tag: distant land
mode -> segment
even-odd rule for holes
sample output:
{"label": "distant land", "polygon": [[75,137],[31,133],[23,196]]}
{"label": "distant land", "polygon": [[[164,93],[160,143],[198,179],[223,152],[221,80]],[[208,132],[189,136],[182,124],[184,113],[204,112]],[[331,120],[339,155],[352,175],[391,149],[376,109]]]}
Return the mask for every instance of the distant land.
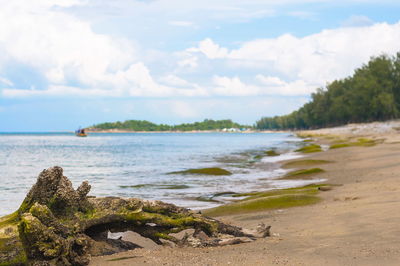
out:
{"label": "distant land", "polygon": [[223,120],[218,120],[206,119],[202,122],[186,123],[177,125],[157,124],[144,120],[129,120],[122,122],[119,121],[115,122],[109,122],[97,124],[86,128],[87,131],[94,132],[115,132],[121,131],[123,132],[128,131],[151,132],[161,132],[176,131],[180,132],[193,131],[220,131],[224,129],[228,131],[236,131],[248,129],[252,129],[254,127],[247,125],[243,125],[236,123],[229,119]]}
{"label": "distant land", "polygon": [[385,55],[371,58],[369,62],[360,68],[356,69],[353,75],[344,79],[333,81],[324,88],[319,88],[316,92],[311,95],[311,101],[305,104],[299,109],[287,115],[271,117],[265,117],[256,122],[256,128],[262,130],[267,130],[308,129],[331,127],[355,123],[378,121],[382,121],[400,118],[400,53],[396,53],[398,55],[391,57]]}

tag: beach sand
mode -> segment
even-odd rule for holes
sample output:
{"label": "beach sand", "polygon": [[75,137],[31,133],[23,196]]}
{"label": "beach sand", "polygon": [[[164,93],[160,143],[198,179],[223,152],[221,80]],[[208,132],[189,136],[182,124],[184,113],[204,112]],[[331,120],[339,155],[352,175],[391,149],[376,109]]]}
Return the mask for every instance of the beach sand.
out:
{"label": "beach sand", "polygon": [[[272,226],[271,230],[272,236],[249,243],[222,247],[196,248],[174,248],[162,247],[155,250],[139,249],[113,255],[93,258],[90,265],[400,265],[400,138],[397,131],[365,130],[356,134],[354,130],[340,131],[334,129],[310,132],[314,134],[334,134],[342,136],[359,136],[385,139],[383,143],[370,147],[348,147],[309,154],[309,158],[334,161],[320,167],[327,171],[318,175],[318,178],[327,178],[325,183],[341,185],[329,191],[319,192],[322,201],[314,205],[244,214],[218,217],[221,221],[246,228],[255,228],[260,221]],[[320,137],[317,142],[327,143],[331,141]],[[116,262],[111,259],[130,257]]]}

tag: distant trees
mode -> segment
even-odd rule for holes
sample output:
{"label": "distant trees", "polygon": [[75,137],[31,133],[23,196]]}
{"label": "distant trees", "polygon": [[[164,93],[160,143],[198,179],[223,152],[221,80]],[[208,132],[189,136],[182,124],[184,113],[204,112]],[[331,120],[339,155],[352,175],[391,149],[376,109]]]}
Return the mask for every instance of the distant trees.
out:
{"label": "distant trees", "polygon": [[369,62],[360,68],[355,70],[353,76],[340,80],[333,81],[324,88],[319,88],[316,92],[311,95],[311,101],[305,104],[299,109],[287,115],[271,117],[265,117],[256,122],[257,129],[303,129],[316,128],[341,125],[354,122],[364,122],[388,120],[400,117],[400,52],[395,57],[389,57],[385,55],[371,58]]}
{"label": "distant trees", "polygon": [[148,121],[142,120],[129,120],[122,122],[110,122],[98,124],[91,127],[91,129],[105,130],[114,129],[133,131],[175,131],[210,130],[219,130],[225,128],[249,128],[250,126],[241,125],[230,120],[219,120],[205,119],[203,122],[188,123],[177,125],[156,124]]}

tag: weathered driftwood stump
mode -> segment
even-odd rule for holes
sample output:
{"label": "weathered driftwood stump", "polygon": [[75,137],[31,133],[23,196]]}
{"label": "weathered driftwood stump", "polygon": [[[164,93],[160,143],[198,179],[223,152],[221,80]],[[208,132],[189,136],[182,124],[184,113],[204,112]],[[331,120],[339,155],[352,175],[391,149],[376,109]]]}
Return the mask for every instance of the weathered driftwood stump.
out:
{"label": "weathered driftwood stump", "polygon": [[[63,176],[63,170],[59,167],[53,167],[41,172],[36,183],[31,189],[19,209],[14,213],[0,219],[0,265],[88,265],[91,256],[110,254],[140,247],[136,244],[120,239],[108,239],[108,232],[118,232],[133,231],[160,244],[166,244],[198,246],[214,246],[240,243],[252,241],[259,237],[269,236],[269,226],[262,225],[255,231],[245,231],[240,228],[222,223],[214,219],[202,216],[187,209],[158,201],[147,201],[134,198],[127,199],[115,197],[96,198],[87,196],[91,186],[85,181],[75,191],[67,177]],[[178,237],[178,232],[186,232],[184,236]]]}

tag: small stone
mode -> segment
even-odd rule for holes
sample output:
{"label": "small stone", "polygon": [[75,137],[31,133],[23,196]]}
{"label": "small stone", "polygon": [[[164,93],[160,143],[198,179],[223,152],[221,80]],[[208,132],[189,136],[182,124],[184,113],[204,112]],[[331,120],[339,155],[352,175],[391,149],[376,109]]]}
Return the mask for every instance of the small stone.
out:
{"label": "small stone", "polygon": [[170,233],[169,236],[171,236],[175,238],[180,241],[184,239],[186,237],[194,236],[192,235],[195,233],[195,229],[186,229],[184,230],[183,230],[177,233]]}
{"label": "small stone", "polygon": [[160,241],[162,244],[164,246],[173,248],[177,246],[176,245],[174,242],[164,239],[160,239]]}
{"label": "small stone", "polygon": [[207,241],[211,238],[209,236],[202,231],[199,231],[195,233],[194,236],[195,237],[201,240],[202,241]]}

